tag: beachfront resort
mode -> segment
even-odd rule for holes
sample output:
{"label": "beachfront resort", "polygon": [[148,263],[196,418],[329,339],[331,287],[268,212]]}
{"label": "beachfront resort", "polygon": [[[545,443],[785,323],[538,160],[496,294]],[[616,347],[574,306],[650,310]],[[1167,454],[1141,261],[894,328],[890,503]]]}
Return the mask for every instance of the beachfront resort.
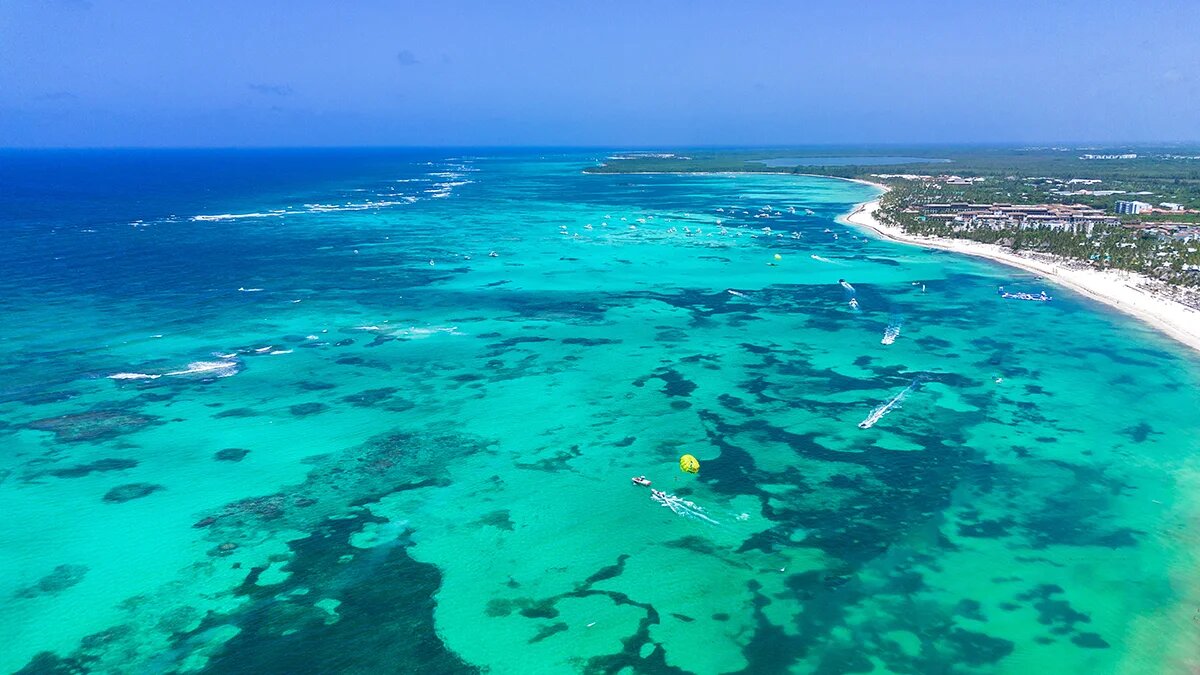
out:
{"label": "beachfront resort", "polygon": [[[986,178],[963,179],[957,176],[934,176],[874,174],[870,177],[889,188],[875,217],[906,232],[927,236],[965,239],[1000,245],[1015,251],[1028,251],[1063,257],[1099,269],[1125,270],[1185,288],[1200,287],[1200,211],[1177,202],[1165,202],[1156,207],[1147,202],[1110,199],[1114,191],[1088,190],[1089,201],[1077,201],[1081,192],[1058,189],[1065,184],[1095,185],[1100,179],[1061,179],[1004,177],[991,186]],[[1037,203],[1014,203],[1007,201],[957,201],[953,197],[986,195],[1011,196],[1016,192],[1019,196],[1041,198]]]}

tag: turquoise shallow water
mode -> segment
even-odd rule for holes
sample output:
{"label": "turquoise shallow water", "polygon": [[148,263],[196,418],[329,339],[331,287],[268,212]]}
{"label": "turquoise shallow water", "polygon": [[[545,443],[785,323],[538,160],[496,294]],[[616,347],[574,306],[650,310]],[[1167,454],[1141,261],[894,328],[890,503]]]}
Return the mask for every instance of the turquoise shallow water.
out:
{"label": "turquoise shallow water", "polygon": [[[0,165],[10,199],[0,213],[7,238],[0,274],[4,358],[0,388],[0,670],[35,672],[603,672],[1184,672],[1195,665],[1198,359],[1157,333],[1060,288],[1050,304],[1000,300],[995,286],[1041,291],[1043,282],[999,266],[870,239],[834,221],[873,189],[832,179],[773,176],[585,176],[591,155],[534,153],[469,157],[413,152],[16,154]],[[628,480],[637,473],[699,508],[706,519],[665,508]],[[916,382],[899,406],[863,430],[869,412]],[[676,461],[686,451],[702,461],[699,475],[681,474]],[[900,329],[894,344],[880,343],[889,325]]]}

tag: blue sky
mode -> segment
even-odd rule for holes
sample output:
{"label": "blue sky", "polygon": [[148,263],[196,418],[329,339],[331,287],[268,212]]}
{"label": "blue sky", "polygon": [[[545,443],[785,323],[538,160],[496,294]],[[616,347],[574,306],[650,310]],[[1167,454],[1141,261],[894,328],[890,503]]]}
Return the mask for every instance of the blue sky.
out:
{"label": "blue sky", "polygon": [[538,145],[726,145],[749,144],[1097,141],[1200,141],[1200,1],[935,2],[902,1],[790,2],[567,2],[331,2],[283,1],[1,0],[0,5],[0,146]]}

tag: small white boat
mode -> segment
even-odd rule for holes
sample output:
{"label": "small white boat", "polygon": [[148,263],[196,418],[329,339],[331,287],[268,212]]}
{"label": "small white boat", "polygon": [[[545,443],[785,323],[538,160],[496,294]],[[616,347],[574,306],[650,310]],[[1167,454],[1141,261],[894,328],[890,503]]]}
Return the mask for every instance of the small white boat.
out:
{"label": "small white boat", "polygon": [[1007,299],[1011,299],[1040,302],[1048,302],[1053,299],[1043,290],[1037,295],[1025,292],[1018,292],[1014,293],[1005,291],[1004,287],[1002,286],[997,289],[1000,297]]}
{"label": "small white boat", "polygon": [[652,482],[643,475],[641,476],[636,476],[631,479],[634,484],[641,486],[650,486]]}

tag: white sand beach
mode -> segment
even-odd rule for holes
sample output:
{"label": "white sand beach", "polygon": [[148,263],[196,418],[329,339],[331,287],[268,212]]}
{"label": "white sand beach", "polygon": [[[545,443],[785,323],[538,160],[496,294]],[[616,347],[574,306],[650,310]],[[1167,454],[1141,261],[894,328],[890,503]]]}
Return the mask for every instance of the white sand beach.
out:
{"label": "white sand beach", "polygon": [[[1143,275],[1124,271],[1102,270],[1080,267],[1080,263],[1045,254],[1017,253],[999,246],[967,240],[920,236],[907,233],[896,227],[882,224],[873,216],[881,203],[875,200],[859,205],[842,219],[847,223],[867,229],[887,240],[981,257],[1041,275],[1144,321],[1196,350],[1200,350],[1200,312],[1165,295],[1159,289],[1164,285]],[[857,180],[886,190],[886,186]]]}

